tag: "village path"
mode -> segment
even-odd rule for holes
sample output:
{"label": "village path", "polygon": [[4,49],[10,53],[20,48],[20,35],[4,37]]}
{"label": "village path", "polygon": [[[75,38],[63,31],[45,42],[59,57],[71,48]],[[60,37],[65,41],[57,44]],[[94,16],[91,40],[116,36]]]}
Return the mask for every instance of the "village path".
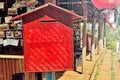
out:
{"label": "village path", "polygon": [[120,80],[120,55],[115,52],[115,51],[110,50],[106,50],[100,55],[94,55],[93,60],[91,61],[86,61],[85,63],[84,70],[85,68],[85,73],[81,74],[78,73],[74,71],[67,71],[63,73],[65,74],[61,74],[63,75],[56,80]]}
{"label": "village path", "polygon": [[91,80],[120,80],[120,55],[115,52],[116,51],[107,50],[107,51],[103,56],[97,65],[97,68],[94,75],[92,76],[95,77]]}
{"label": "village path", "polygon": [[111,80],[111,53],[108,49],[106,52],[106,54],[105,52],[99,61],[98,65],[97,63],[97,68],[95,72],[93,80]]}
{"label": "village path", "polygon": [[120,54],[115,54],[117,53],[112,52],[112,80],[120,80]]}
{"label": "village path", "polygon": [[65,71],[61,76],[56,79],[59,80],[90,80],[92,74],[96,63],[98,61],[102,54],[100,55],[94,55],[92,61],[90,59],[90,55],[88,55],[87,54],[86,59],[84,63],[84,72],[81,74],[80,75],[79,70],[81,73],[81,67],[78,67],[77,71],[79,72],[73,71]]}

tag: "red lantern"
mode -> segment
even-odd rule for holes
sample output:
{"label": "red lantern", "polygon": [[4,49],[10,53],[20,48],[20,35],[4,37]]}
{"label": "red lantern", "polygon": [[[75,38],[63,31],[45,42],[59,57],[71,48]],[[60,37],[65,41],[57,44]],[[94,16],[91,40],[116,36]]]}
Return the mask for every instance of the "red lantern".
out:
{"label": "red lantern", "polygon": [[119,5],[120,0],[102,0],[104,1],[98,0],[91,0],[91,1],[96,8],[101,9],[112,9],[116,7],[117,7],[118,3]]}

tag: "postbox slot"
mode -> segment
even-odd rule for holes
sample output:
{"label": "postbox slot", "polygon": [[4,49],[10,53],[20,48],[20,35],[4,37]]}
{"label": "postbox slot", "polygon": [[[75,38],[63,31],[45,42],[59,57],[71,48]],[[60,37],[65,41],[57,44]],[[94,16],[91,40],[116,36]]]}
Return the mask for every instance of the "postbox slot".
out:
{"label": "postbox slot", "polygon": [[52,20],[41,20],[41,22],[56,22],[58,20],[54,19],[50,19]]}

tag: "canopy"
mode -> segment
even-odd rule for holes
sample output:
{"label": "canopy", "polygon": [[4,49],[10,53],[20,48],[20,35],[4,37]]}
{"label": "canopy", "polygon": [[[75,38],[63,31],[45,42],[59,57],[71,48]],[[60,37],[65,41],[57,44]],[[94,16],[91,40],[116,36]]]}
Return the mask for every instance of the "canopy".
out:
{"label": "canopy", "polygon": [[120,0],[91,0],[91,1],[96,8],[101,9],[113,9],[113,8],[117,7],[118,3],[119,5]]}

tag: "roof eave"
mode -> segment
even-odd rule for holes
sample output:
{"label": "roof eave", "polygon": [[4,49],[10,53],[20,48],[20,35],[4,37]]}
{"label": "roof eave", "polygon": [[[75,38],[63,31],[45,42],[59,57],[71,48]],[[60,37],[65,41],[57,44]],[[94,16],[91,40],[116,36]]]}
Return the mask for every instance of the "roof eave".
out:
{"label": "roof eave", "polygon": [[18,16],[12,18],[11,21],[18,20],[22,18],[24,16],[31,13],[46,7],[48,6],[52,6],[59,9],[64,11],[71,15],[71,16],[73,20],[81,18],[82,19],[85,17],[81,16],[80,16],[70,11],[55,5],[50,3],[46,4],[35,9],[26,13],[24,13]]}

